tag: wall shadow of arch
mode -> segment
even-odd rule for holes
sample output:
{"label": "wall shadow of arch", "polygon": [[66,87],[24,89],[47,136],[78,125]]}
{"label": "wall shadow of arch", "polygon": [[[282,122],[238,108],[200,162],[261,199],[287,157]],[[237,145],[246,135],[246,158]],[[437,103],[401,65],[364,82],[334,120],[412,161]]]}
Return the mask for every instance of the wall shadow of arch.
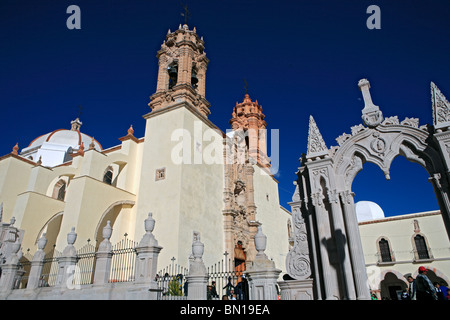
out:
{"label": "wall shadow of arch", "polygon": [[346,244],[347,246],[347,240],[345,234],[339,229],[334,232],[333,237],[327,238],[321,238],[321,244],[326,248],[328,255],[329,263],[335,270],[337,275],[338,289],[340,296],[347,300],[349,299],[349,295],[348,280],[346,276],[344,266],[344,262],[346,258],[345,249]]}

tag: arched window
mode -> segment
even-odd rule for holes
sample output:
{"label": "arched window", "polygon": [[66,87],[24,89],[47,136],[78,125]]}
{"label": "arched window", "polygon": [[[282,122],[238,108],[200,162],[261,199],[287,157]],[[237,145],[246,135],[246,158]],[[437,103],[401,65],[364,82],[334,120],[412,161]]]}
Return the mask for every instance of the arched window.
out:
{"label": "arched window", "polygon": [[61,179],[53,186],[52,198],[59,200],[64,201],[66,192],[67,184],[66,186],[66,181],[62,179]]}
{"label": "arched window", "polygon": [[393,261],[389,244],[388,240],[387,240],[384,238],[383,238],[378,242],[380,258],[380,262],[391,262]]}
{"label": "arched window", "polygon": [[66,185],[64,182],[60,188],[59,188],[57,196],[57,200],[62,200],[62,202],[65,198],[66,190]]}
{"label": "arched window", "polygon": [[103,182],[107,184],[112,185],[113,172],[112,169],[108,169],[105,173],[103,177]]}
{"label": "arched window", "polygon": [[425,259],[430,259],[430,256],[426,241],[424,237],[421,235],[419,234],[414,237],[414,242],[416,255],[416,259],[422,260]]}

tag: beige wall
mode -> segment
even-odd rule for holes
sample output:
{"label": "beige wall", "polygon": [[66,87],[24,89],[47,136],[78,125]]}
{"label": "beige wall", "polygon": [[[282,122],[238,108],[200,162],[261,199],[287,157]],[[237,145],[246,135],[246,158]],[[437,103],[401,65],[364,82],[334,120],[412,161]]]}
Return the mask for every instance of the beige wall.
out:
{"label": "beige wall", "polygon": [[[119,238],[126,232],[133,237],[135,228],[135,211],[131,210],[136,200],[135,191],[137,179],[137,168],[140,164],[139,154],[142,144],[129,140],[122,142],[122,147],[112,152],[101,153],[95,150],[86,150],[84,156],[76,156],[71,163],[51,168],[39,166],[19,157],[7,156],[0,161],[0,202],[3,202],[3,221],[9,221],[13,215],[16,219],[15,226],[25,230],[22,248],[24,252],[29,248],[31,253],[36,250],[36,240],[46,228],[47,224],[57,215],[63,215],[58,236],[48,235],[52,242],[57,237],[57,249],[62,250],[67,243],[66,236],[72,227],[76,228],[78,236],[75,246],[79,247],[86,244],[87,239],[95,240],[95,233],[107,223],[101,219],[109,212],[113,210],[120,215],[121,228],[117,224],[117,232],[114,231],[112,240]],[[60,179],[64,179],[68,184],[66,188],[66,197],[63,201],[52,198],[54,186]],[[106,169],[111,164],[115,169],[116,187],[103,183],[103,175]],[[52,225],[52,231],[58,230]],[[119,167],[122,169],[119,174]]]}
{"label": "beige wall", "polygon": [[[369,280],[372,289],[379,290],[386,275],[395,280],[396,278],[406,283],[404,276],[408,274],[417,275],[418,267],[422,265],[431,269],[437,276],[442,278],[450,284],[450,243],[443,222],[442,217],[439,212],[427,212],[393,217],[360,223],[359,225],[364,254]],[[433,259],[427,260],[415,260],[413,250],[415,249],[413,238],[417,233],[425,237]],[[379,263],[378,258],[378,250],[377,243],[383,237],[388,240],[394,259],[394,263]],[[419,232],[415,232],[415,227],[414,220],[417,220],[420,228]]]}

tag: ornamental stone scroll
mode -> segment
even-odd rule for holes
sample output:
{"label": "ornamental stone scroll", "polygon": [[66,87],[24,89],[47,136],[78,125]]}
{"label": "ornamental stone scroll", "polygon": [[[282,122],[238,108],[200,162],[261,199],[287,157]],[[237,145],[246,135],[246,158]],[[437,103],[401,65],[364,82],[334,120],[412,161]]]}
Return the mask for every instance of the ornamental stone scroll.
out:
{"label": "ornamental stone scroll", "polygon": [[296,280],[301,280],[308,279],[311,275],[311,268],[309,255],[308,238],[305,221],[301,213],[300,206],[298,203],[292,204],[292,213],[294,244],[292,248],[289,252],[286,259],[286,264],[287,274],[292,278]]}

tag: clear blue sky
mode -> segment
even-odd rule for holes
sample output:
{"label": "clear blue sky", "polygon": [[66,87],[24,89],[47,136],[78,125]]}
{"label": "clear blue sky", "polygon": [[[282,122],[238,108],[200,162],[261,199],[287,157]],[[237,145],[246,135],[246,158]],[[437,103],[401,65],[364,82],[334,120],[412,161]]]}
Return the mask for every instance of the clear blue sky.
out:
{"label": "clear blue sky", "polygon": [[[280,201],[286,208],[294,190],[293,184],[301,153],[306,152],[309,114],[313,115],[328,146],[337,145],[335,138],[361,122],[362,98],[356,82],[362,78],[370,79],[373,102],[379,106],[385,116],[418,117],[421,124],[432,123],[430,81],[434,81],[446,95],[450,98],[450,3],[446,1],[411,1],[319,0],[313,1],[215,0],[203,1],[186,0],[192,14],[188,24],[204,37],[207,55],[210,61],[207,73],[206,99],[212,104],[210,119],[224,131],[228,129],[233,105],[244,98],[244,77],[248,83],[250,96],[262,105],[270,129],[280,129],[280,170],[276,176],[279,181]],[[156,54],[169,28],[174,31],[183,20],[179,0],[150,1],[138,0],[59,1],[49,0],[1,0],[0,5],[0,86],[1,97],[0,156],[9,153],[17,141],[22,149],[36,137],[59,128],[70,128],[70,123],[78,114],[78,104],[83,106],[81,131],[94,137],[106,148],[119,144],[118,138],[124,136],[132,123],[137,137],[144,136],[145,122],[142,116],[150,111],[147,105],[156,88],[157,64]],[[353,183],[356,200],[371,200],[380,204],[387,216],[438,209],[437,203],[425,169],[398,156],[391,169],[391,181],[385,181],[383,173],[374,165],[366,164]],[[367,7],[374,4],[381,8],[381,30],[370,30],[366,27]],[[81,8],[81,30],[68,30],[66,8],[73,3]]]}

